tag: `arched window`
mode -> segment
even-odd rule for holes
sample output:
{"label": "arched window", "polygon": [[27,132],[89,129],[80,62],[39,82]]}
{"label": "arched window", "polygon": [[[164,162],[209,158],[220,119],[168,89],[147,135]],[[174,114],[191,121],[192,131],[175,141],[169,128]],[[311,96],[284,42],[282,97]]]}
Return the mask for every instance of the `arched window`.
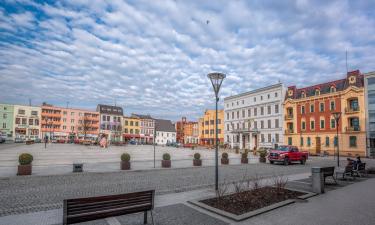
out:
{"label": "arched window", "polygon": [[320,95],[320,90],[319,89],[315,89],[315,95]]}
{"label": "arched window", "polygon": [[305,91],[302,91],[301,94],[301,98],[305,98],[306,96]]}

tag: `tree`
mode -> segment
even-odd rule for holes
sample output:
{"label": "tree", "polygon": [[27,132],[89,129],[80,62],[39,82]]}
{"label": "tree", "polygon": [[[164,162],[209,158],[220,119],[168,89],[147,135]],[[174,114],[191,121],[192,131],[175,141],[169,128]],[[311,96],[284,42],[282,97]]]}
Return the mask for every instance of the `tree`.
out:
{"label": "tree", "polygon": [[88,131],[91,131],[91,126],[92,122],[90,118],[86,115],[84,115],[79,122],[80,124],[79,123],[79,128],[80,132],[84,135],[84,140],[86,139]]}

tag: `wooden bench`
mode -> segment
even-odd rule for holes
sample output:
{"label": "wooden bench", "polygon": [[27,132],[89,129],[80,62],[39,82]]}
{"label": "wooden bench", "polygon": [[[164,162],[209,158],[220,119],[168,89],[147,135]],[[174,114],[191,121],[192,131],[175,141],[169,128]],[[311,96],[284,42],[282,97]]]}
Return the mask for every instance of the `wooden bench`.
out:
{"label": "wooden bench", "polygon": [[342,171],[337,171],[336,174],[336,178],[340,175],[342,175],[342,179],[345,180],[347,176],[348,177],[352,177],[350,178],[355,179],[355,176],[362,177],[363,174],[366,174],[366,168],[365,170],[366,163],[361,163],[357,166],[356,170],[355,168],[354,170],[352,165],[346,166],[344,170]]}
{"label": "wooden bench", "polygon": [[362,175],[366,174],[366,163],[359,163],[357,166],[357,168],[352,170],[353,172],[353,176],[356,175],[359,177],[362,177]]}
{"label": "wooden bench", "polygon": [[322,166],[321,171],[323,174],[324,182],[325,184],[326,177],[332,177],[335,183],[337,184],[337,182],[334,176],[335,172],[335,167],[333,166],[331,167],[323,167]]}
{"label": "wooden bench", "polygon": [[63,224],[65,225],[89,221],[111,217],[118,216],[140,212],[144,212],[144,224],[147,224],[147,211],[151,211],[152,224],[154,224],[153,219],[152,211],[154,207],[154,200],[155,190],[151,190],[149,191],[145,191],[125,194],[104,196],[83,198],[71,199],[64,200],[63,217]]}

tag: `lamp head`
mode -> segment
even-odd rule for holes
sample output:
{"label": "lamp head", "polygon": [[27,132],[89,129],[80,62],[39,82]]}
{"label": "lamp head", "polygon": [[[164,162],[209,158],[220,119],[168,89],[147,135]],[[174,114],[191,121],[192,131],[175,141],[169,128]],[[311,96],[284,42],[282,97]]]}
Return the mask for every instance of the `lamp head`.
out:
{"label": "lamp head", "polygon": [[216,73],[209,73],[207,76],[211,81],[216,97],[217,97],[222,83],[224,79],[226,76],[226,75],[222,73],[218,73],[214,72]]}

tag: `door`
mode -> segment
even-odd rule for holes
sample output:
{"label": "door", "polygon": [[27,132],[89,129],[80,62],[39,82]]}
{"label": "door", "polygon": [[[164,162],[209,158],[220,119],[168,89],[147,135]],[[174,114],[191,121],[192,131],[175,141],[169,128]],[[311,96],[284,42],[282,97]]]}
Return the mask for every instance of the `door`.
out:
{"label": "door", "polygon": [[[245,144],[246,142],[245,137],[247,136],[243,135],[242,138],[242,149],[245,149],[246,148]],[[242,134],[241,133],[241,135],[242,135]]]}
{"label": "door", "polygon": [[321,138],[320,137],[316,137],[316,142],[315,140],[316,144],[316,154],[320,154],[321,150]]}

